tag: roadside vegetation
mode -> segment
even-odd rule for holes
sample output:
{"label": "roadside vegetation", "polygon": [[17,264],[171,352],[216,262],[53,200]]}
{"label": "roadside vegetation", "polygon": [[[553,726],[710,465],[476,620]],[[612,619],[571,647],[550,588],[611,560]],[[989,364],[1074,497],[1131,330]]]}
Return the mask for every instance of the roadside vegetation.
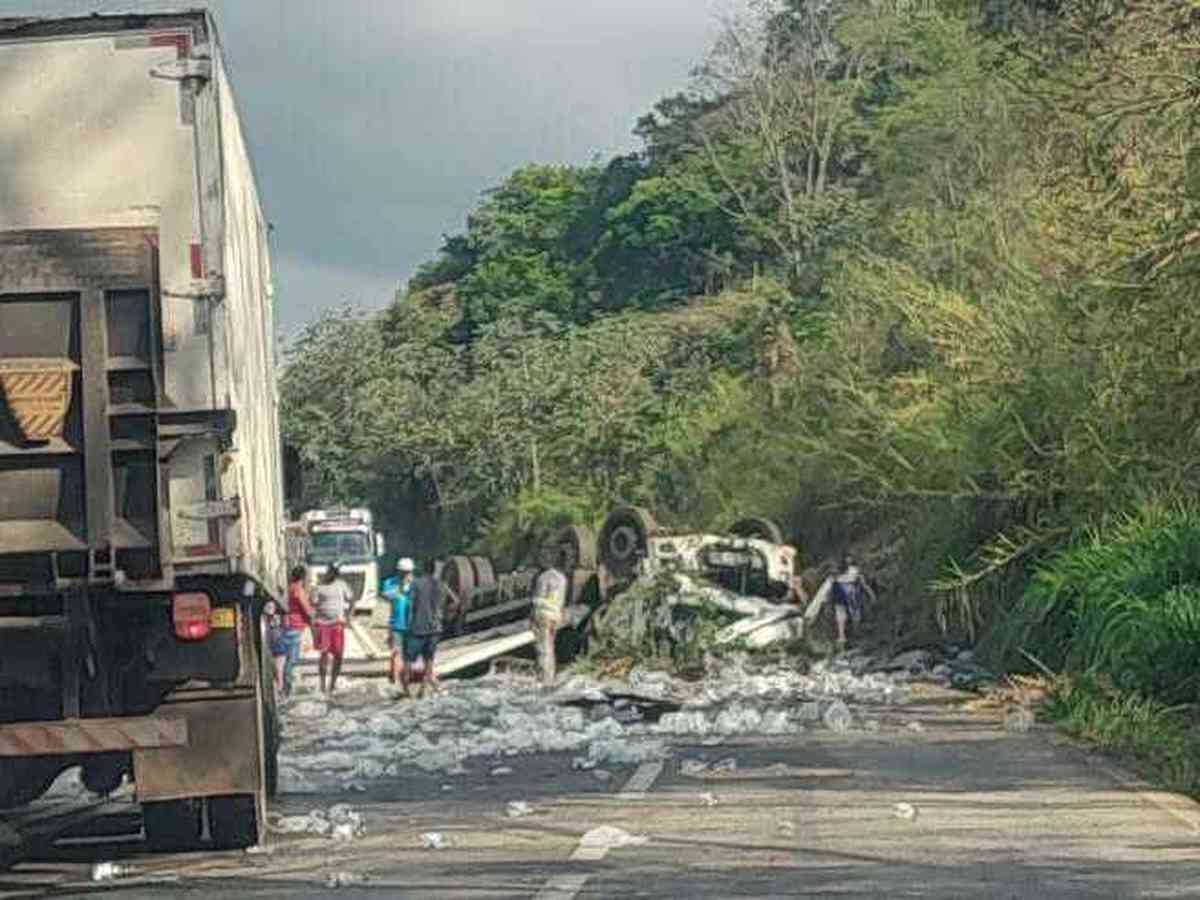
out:
{"label": "roadside vegetation", "polygon": [[1200,11],[1187,0],[1029,0],[1025,2],[752,0],[728,22],[685,92],[663,99],[636,124],[641,151],[592,166],[527,165],[498,184],[382,314],[339,312],[316,323],[291,347],[282,389],[286,438],[304,461],[310,500],[370,503],[407,545],[443,550],[469,543],[501,559],[517,559],[536,531],[568,521],[595,521],[618,502],[647,504],[663,521],[718,527],[747,512],[778,518],[810,562],[851,546],[865,549],[883,589],[886,637],[903,642],[946,631],[979,639],[1012,668],[1047,667],[1067,678],[1056,709],[1080,733],[1136,754],[1153,733],[1174,761],[1187,757],[1200,631],[1200,522],[1189,502],[1200,474],[1200,318],[1195,301],[1200,225],[1200,151],[1196,142]]}

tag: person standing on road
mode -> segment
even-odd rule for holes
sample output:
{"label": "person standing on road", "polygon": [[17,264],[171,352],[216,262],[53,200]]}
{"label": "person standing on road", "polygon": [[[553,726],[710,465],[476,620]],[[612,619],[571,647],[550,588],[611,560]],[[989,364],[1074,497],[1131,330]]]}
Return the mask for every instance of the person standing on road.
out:
{"label": "person standing on road", "polygon": [[266,626],[268,644],[272,660],[273,682],[276,702],[284,696],[285,688],[285,674],[289,649],[286,634],[285,620],[276,601],[272,599],[265,604],[263,610],[263,619]]}
{"label": "person standing on road", "polygon": [[555,646],[557,630],[561,626],[567,591],[567,581],[564,571],[568,563],[566,551],[561,549],[552,558],[551,564],[537,578],[534,584],[532,616],[531,620],[541,677],[544,684],[552,684],[556,676],[556,653]]}
{"label": "person standing on road", "polygon": [[443,611],[447,593],[445,585],[435,574],[437,567],[435,559],[425,559],[422,564],[420,576],[412,582],[408,631],[404,641],[403,660],[404,664],[401,673],[401,683],[405,696],[409,694],[409,683],[413,668],[419,658],[423,661],[424,675],[418,695],[423,696],[426,683],[436,690],[440,685],[435,674],[434,663],[437,641],[443,628]]}
{"label": "person standing on road", "polygon": [[397,573],[384,582],[382,593],[390,605],[389,632],[390,665],[389,680],[392,685],[397,685],[404,666],[403,658],[404,642],[408,632],[410,618],[412,587],[415,567],[412,558],[401,558],[397,564]]}
{"label": "person standing on road", "polygon": [[[340,563],[336,562],[330,565],[315,593],[315,645],[320,654],[319,669],[320,687],[322,694],[331,695],[336,689],[336,684],[341,671],[344,652],[346,623],[353,604],[353,595],[348,585],[340,576]],[[327,684],[330,667],[332,671]]]}
{"label": "person standing on road", "polygon": [[283,675],[283,696],[289,696],[293,689],[294,669],[300,660],[305,632],[312,626],[314,612],[305,586],[306,570],[302,565],[293,568],[289,575],[284,641],[287,651]]}

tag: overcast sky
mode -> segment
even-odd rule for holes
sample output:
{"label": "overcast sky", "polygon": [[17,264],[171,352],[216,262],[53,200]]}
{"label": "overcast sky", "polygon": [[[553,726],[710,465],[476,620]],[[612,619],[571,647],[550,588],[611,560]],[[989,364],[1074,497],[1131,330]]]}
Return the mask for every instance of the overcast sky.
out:
{"label": "overcast sky", "polygon": [[[682,88],[710,41],[723,0],[212,0],[267,212],[275,228],[274,261],[281,333],[290,335],[325,308],[347,301],[372,307],[386,303],[415,266],[433,255],[444,233],[458,231],[482,192],[523,162],[582,163],[635,148],[634,121],[660,97]],[[52,15],[203,6],[202,0],[162,3],[152,0],[0,0],[0,14]]]}

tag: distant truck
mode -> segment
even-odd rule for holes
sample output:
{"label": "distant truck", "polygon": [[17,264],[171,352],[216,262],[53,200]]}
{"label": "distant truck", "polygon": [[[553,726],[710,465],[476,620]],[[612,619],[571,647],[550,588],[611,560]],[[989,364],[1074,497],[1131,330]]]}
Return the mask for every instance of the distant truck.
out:
{"label": "distant truck", "polygon": [[260,611],[285,585],[283,491],[268,230],[211,16],[182,14],[0,19],[0,433],[0,810],[40,796],[63,769],[79,765],[88,788],[107,793],[131,775],[151,847],[241,847],[260,841],[275,775],[277,727]]}
{"label": "distant truck", "polygon": [[312,510],[304,513],[300,520],[304,530],[304,559],[312,585],[317,583],[333,562],[341,563],[340,576],[349,586],[353,595],[355,613],[370,613],[378,603],[380,578],[379,558],[386,552],[382,534],[374,529],[372,514],[367,508],[343,509]]}

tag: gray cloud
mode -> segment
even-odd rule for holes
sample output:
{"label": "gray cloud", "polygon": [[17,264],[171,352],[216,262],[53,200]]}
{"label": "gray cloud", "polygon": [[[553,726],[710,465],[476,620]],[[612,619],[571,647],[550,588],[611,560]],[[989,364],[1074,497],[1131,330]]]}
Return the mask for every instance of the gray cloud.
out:
{"label": "gray cloud", "polygon": [[[281,329],[289,334],[327,307],[349,300],[374,307],[389,301],[397,285],[436,250],[444,233],[459,229],[478,195],[524,162],[580,163],[633,149],[632,124],[660,97],[683,87],[711,38],[718,0],[211,0],[218,21],[266,207],[275,227],[275,265]],[[0,15],[79,14],[187,6],[196,4],[99,0],[0,0]]]}

